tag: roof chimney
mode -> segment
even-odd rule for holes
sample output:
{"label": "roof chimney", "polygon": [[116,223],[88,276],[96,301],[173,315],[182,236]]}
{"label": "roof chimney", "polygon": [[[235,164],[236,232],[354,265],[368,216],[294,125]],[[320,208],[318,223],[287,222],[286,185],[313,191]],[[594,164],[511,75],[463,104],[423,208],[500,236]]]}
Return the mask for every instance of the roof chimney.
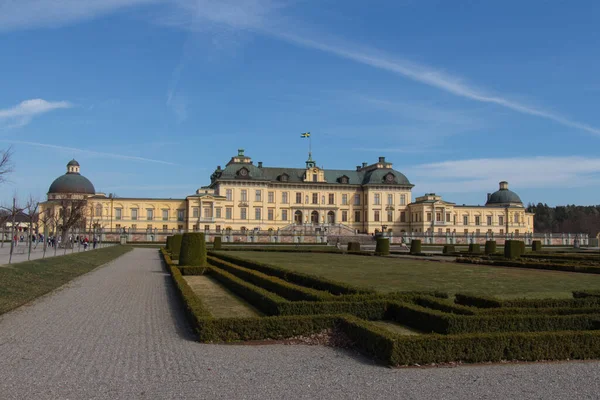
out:
{"label": "roof chimney", "polygon": [[499,183],[499,189],[502,190],[508,190],[508,182],[506,181],[502,181],[500,182]]}
{"label": "roof chimney", "polygon": [[357,168],[356,169],[357,171],[361,169],[361,166],[359,165],[355,167]]}
{"label": "roof chimney", "polygon": [[258,163],[258,168],[262,168],[263,167],[263,163],[264,162],[260,161]]}
{"label": "roof chimney", "polygon": [[221,170],[221,166],[219,164],[217,167],[217,170]]}
{"label": "roof chimney", "polygon": [[240,149],[242,148],[238,149],[238,156],[243,157],[244,155],[244,149]]}
{"label": "roof chimney", "polygon": [[363,168],[368,166],[368,163],[367,162],[363,162],[362,165]]}
{"label": "roof chimney", "polygon": [[379,163],[385,163],[385,157],[379,157]]}

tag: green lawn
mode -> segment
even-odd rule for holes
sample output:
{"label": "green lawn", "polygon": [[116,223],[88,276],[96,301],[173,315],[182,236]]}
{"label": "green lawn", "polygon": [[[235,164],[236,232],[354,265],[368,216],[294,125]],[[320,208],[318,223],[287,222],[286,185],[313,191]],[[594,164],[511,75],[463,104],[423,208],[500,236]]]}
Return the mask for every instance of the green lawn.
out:
{"label": "green lawn", "polygon": [[333,254],[258,252],[245,252],[239,251],[230,255],[252,260],[359,286],[370,287],[382,292],[405,291],[440,290],[451,294],[459,292],[470,292],[506,298],[523,297],[535,298],[552,297],[571,297],[571,290],[600,289],[600,275],[576,273],[508,268],[397,258],[387,258]]}
{"label": "green lawn", "polygon": [[57,288],[75,278],[130,251],[132,248],[128,246],[112,246],[106,248],[90,251],[18,263],[0,267],[0,314],[7,312]]}

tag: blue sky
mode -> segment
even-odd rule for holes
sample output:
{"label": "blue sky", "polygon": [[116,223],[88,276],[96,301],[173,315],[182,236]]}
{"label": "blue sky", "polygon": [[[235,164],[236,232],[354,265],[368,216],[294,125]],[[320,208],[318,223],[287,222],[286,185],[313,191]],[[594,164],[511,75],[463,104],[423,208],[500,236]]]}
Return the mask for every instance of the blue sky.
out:
{"label": "blue sky", "polygon": [[415,184],[414,195],[433,191],[458,204],[481,204],[503,179],[527,202],[546,202],[550,204],[597,204],[600,193],[600,54],[599,3],[592,1],[421,1],[245,0],[0,0],[0,148],[14,147],[14,170],[8,184],[0,185],[0,201],[7,202],[15,192],[23,199],[31,194],[43,199],[52,180],[65,172],[65,164],[74,156],[97,190],[122,196],[181,197],[208,183],[211,172],[243,147],[248,155],[268,166],[302,167],[307,156],[307,141],[299,133],[311,131],[314,157],[323,168],[345,169],[385,156]]}

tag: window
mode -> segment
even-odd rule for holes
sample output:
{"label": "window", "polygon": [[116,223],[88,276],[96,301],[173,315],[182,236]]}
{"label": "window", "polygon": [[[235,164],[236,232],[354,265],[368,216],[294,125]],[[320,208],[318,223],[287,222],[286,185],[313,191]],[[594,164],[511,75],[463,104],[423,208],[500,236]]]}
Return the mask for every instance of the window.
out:
{"label": "window", "polygon": [[164,221],[168,221],[169,217],[169,210],[162,210],[162,218]]}
{"label": "window", "polygon": [[302,193],[300,192],[296,192],[296,204],[301,204],[302,202]]}
{"label": "window", "polygon": [[283,221],[287,221],[288,219],[288,210],[284,210],[286,209],[282,210],[281,211],[282,219]]}
{"label": "window", "polygon": [[242,189],[241,192],[241,200],[242,202],[246,202],[247,200],[247,191],[246,189]]}
{"label": "window", "polygon": [[289,199],[288,198],[288,192],[282,192],[282,203],[284,204],[288,204]]}
{"label": "window", "polygon": [[342,222],[347,222],[348,220],[348,211],[342,211]]}
{"label": "window", "polygon": [[255,201],[260,201],[258,202],[262,201],[262,191],[260,190],[256,190],[255,193]]}
{"label": "window", "polygon": [[193,218],[199,218],[199,207],[193,207],[192,212],[193,210]]}
{"label": "window", "polygon": [[151,221],[152,219],[153,221],[153,209],[147,209],[147,220]]}
{"label": "window", "polygon": [[212,212],[212,207],[204,207],[204,209],[203,213],[204,217],[211,218],[213,217]]}
{"label": "window", "polygon": [[153,227],[152,224],[148,224],[147,226],[147,230],[150,231],[154,228]]}
{"label": "window", "polygon": [[387,222],[393,222],[393,212],[392,210],[388,210],[387,213]]}
{"label": "window", "polygon": [[380,212],[379,210],[375,210],[374,213],[374,220],[375,222],[379,222],[380,220]]}
{"label": "window", "polygon": [[131,219],[133,220],[137,220],[138,218],[138,209],[136,208],[132,208],[131,211]]}
{"label": "window", "polygon": [[178,225],[178,228],[176,228],[180,231],[184,230],[183,229],[183,225]]}
{"label": "window", "polygon": [[518,214],[514,214],[514,223],[519,223],[519,216]]}
{"label": "window", "polygon": [[492,216],[487,216],[487,225],[490,226],[492,225]]}
{"label": "window", "polygon": [[273,203],[275,202],[274,197],[274,192],[270,191],[269,193],[268,191],[268,203]]}
{"label": "window", "polygon": [[216,214],[216,218],[221,218],[221,208],[216,208],[215,210]]}
{"label": "window", "polygon": [[335,197],[333,193],[330,193],[328,196],[328,204],[333,205],[335,202]]}
{"label": "window", "polygon": [[205,231],[209,231],[210,229],[210,225],[205,225],[204,228]]}
{"label": "window", "polygon": [[260,208],[255,208],[255,220],[261,220],[261,213],[262,209]]}
{"label": "window", "polygon": [[225,214],[225,219],[229,219],[228,220],[232,219],[232,208],[230,207],[228,207],[224,210],[226,211]]}
{"label": "window", "polygon": [[325,197],[323,194],[321,197],[321,204],[323,204],[324,206],[325,202]]}
{"label": "window", "polygon": [[348,203],[348,195],[346,194],[342,194],[342,205],[347,205]]}
{"label": "window", "polygon": [[232,189],[226,189],[226,201],[232,201]]}
{"label": "window", "polygon": [[318,204],[318,193],[312,193],[312,204]]}
{"label": "window", "polygon": [[475,225],[480,225],[480,216],[475,216]]}
{"label": "window", "polygon": [[102,217],[102,205],[98,204],[97,206],[96,204],[95,212],[95,216],[98,217]]}
{"label": "window", "polygon": [[273,221],[274,219],[274,210],[272,209],[268,209],[268,218],[266,218],[270,221]]}
{"label": "window", "polygon": [[443,232],[442,233],[442,228],[438,228],[438,234],[442,234]]}
{"label": "window", "polygon": [[446,213],[446,222],[449,222],[447,223],[451,222],[451,215],[450,213]]}
{"label": "window", "polygon": [[184,221],[185,213],[185,211],[183,210],[177,210],[177,220],[180,221]]}
{"label": "window", "polygon": [[218,232],[222,231],[221,230],[221,226],[220,225],[216,225],[215,230]]}
{"label": "window", "polygon": [[381,195],[379,193],[375,193],[377,194],[374,194],[374,205],[380,205],[381,203]]}
{"label": "window", "polygon": [[312,181],[314,182],[318,182],[318,176],[317,174],[313,174],[312,177]]}
{"label": "window", "polygon": [[480,234],[480,229],[476,229],[476,235],[479,236]]}
{"label": "window", "polygon": [[400,217],[400,222],[406,222],[406,212],[401,212]]}
{"label": "window", "polygon": [[501,225],[504,225],[504,216],[500,216],[498,217],[499,225],[503,226]]}
{"label": "window", "polygon": [[436,222],[443,222],[442,219],[442,214],[441,212],[437,212],[436,215]]}
{"label": "window", "polygon": [[244,220],[247,219],[247,209],[245,207],[241,207],[243,208],[240,208],[240,218]]}
{"label": "window", "polygon": [[426,216],[427,218],[427,222],[431,222],[432,220],[432,214],[431,212],[427,212]]}
{"label": "window", "polygon": [[121,225],[120,224],[116,224],[115,227],[117,230],[121,229]]}
{"label": "window", "polygon": [[120,208],[116,208],[115,211],[115,216],[116,220],[121,220],[122,218],[122,209]]}
{"label": "window", "polygon": [[393,205],[393,194],[388,194],[387,197],[387,204],[389,205]]}
{"label": "window", "polygon": [[355,222],[360,222],[361,218],[361,212],[359,211],[355,211]]}
{"label": "window", "polygon": [[400,205],[406,205],[406,195],[402,194],[400,197]]}
{"label": "window", "polygon": [[168,231],[168,227],[167,225],[163,225],[162,228],[163,232],[167,232]]}
{"label": "window", "polygon": [[469,219],[467,215],[466,215],[464,216],[463,217],[463,225],[468,225],[469,223]]}
{"label": "window", "polygon": [[354,199],[354,205],[360,205],[360,196],[359,194],[355,194]]}
{"label": "window", "polygon": [[464,229],[464,233],[467,234],[468,234],[468,229]]}
{"label": "window", "polygon": [[501,235],[504,234],[504,229],[500,229],[500,233]]}
{"label": "window", "polygon": [[130,230],[130,231],[135,232],[137,230],[137,226],[136,224],[132,224]]}

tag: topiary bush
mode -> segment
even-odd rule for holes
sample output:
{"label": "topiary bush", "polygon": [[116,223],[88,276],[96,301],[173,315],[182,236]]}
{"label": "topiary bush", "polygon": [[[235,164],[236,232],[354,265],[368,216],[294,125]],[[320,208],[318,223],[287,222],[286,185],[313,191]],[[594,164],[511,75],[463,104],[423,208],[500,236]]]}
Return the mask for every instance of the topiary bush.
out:
{"label": "topiary bush", "polygon": [[165,249],[168,250],[170,250],[170,247],[172,236],[167,236],[166,241]]}
{"label": "topiary bush", "polygon": [[375,254],[379,256],[385,256],[390,254],[390,242],[388,238],[379,237],[378,239],[377,237],[376,245]]}
{"label": "topiary bush", "polygon": [[443,254],[451,254],[456,252],[455,247],[453,244],[447,244],[443,246]]}
{"label": "topiary bush", "polygon": [[184,233],[182,237],[181,246],[179,256],[179,265],[184,266],[203,266],[207,265],[207,253],[204,233],[191,232],[189,233]]}
{"label": "topiary bush", "polygon": [[421,247],[422,249],[422,244],[421,240],[413,240],[411,241],[410,254],[419,254],[422,252]]}
{"label": "topiary bush", "polygon": [[477,254],[481,253],[480,245],[477,243],[470,243],[469,246],[468,252],[472,254]]}
{"label": "topiary bush", "polygon": [[219,236],[218,236],[214,238],[213,245],[213,249],[216,250],[221,250],[222,246],[222,238]]}
{"label": "topiary bush", "polygon": [[532,243],[532,251],[536,252],[537,251],[541,251],[542,249],[542,244],[540,240],[534,240]]}
{"label": "topiary bush", "polygon": [[504,257],[508,259],[516,259],[520,257],[524,252],[524,242],[515,240],[506,240],[504,247]]}
{"label": "topiary bush", "polygon": [[488,255],[496,253],[497,246],[496,245],[496,241],[491,241],[487,240],[485,244],[485,254]]}
{"label": "topiary bush", "polygon": [[181,246],[183,235],[181,234],[176,234],[171,237],[170,245],[171,257],[171,258],[175,260],[179,258]]}
{"label": "topiary bush", "polygon": [[348,244],[347,251],[350,252],[359,252],[361,249],[360,243],[358,242],[349,242]]}

